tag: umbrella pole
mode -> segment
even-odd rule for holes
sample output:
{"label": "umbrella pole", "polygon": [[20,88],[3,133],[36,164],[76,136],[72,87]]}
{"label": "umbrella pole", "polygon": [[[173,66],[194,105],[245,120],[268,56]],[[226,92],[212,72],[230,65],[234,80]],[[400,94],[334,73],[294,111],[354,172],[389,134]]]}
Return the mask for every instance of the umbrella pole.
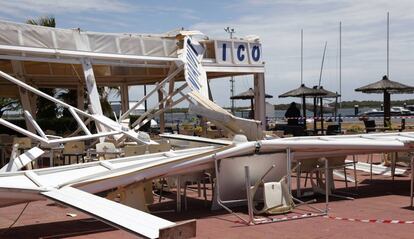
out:
{"label": "umbrella pole", "polygon": [[320,101],[320,116],[321,120],[320,118],[321,122],[321,134],[325,133],[324,132],[324,125],[323,110],[323,99],[321,96]]}
{"label": "umbrella pole", "polygon": [[306,131],[307,126],[306,123],[306,100],[304,94],[302,98],[302,102],[303,118],[303,126]]}
{"label": "umbrella pole", "polygon": [[255,119],[254,105],[253,98],[251,98],[251,107],[252,117],[251,115],[252,119]]}
{"label": "umbrella pole", "polygon": [[317,122],[315,121],[317,121],[316,117],[317,119],[317,114],[316,110],[317,112],[316,105],[317,107],[316,97],[314,97],[314,101],[313,104],[314,102],[314,107],[313,112],[314,110],[313,114],[314,112],[313,118],[314,118],[313,122],[314,120],[314,128],[313,126],[314,130],[314,135],[318,134],[317,133]]}
{"label": "umbrella pole", "polygon": [[390,110],[391,107],[390,102],[390,94],[389,92],[385,90],[384,93],[384,127],[391,127],[391,120],[390,115],[391,117]]}

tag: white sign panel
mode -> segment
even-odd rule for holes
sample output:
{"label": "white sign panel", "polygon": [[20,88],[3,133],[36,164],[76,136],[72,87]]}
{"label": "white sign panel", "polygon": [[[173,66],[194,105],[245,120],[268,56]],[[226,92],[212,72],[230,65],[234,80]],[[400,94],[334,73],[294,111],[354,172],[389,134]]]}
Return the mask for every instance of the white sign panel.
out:
{"label": "white sign panel", "polygon": [[194,39],[190,37],[186,36],[184,39],[183,55],[182,53],[181,58],[185,64],[184,72],[186,81],[192,90],[194,90],[198,92],[202,95],[208,98],[208,91],[207,78],[206,73],[201,64],[204,52],[204,48],[199,42]]}
{"label": "white sign panel", "polygon": [[250,64],[262,64],[262,48],[260,43],[249,43],[249,56]]}
{"label": "white sign panel", "polygon": [[249,64],[248,49],[248,44],[243,42],[238,43],[234,42],[233,47],[233,60],[235,64]]}
{"label": "white sign panel", "polygon": [[216,41],[216,57],[217,63],[224,64],[233,64],[232,58],[233,60],[232,53],[232,42],[226,41]]}
{"label": "white sign panel", "polygon": [[217,40],[215,43],[216,62],[220,64],[236,64],[249,65],[247,64],[255,65],[262,64],[262,49],[260,43],[243,41],[222,41]]}

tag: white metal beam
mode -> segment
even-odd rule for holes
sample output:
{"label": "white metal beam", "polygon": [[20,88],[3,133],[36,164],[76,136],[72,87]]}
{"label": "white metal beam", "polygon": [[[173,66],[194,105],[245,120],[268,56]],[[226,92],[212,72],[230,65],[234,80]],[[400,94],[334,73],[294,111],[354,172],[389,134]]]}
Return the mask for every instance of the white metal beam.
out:
{"label": "white metal beam", "polygon": [[177,69],[166,77],[166,78],[154,87],[154,89],[142,98],[134,105],[119,118],[120,122],[121,121],[124,119],[134,110],[141,104],[146,100],[153,94],[156,92],[168,82],[181,72],[182,68],[183,70],[183,65],[182,65],[178,67],[177,68]]}
{"label": "white metal beam", "polygon": [[72,115],[77,122],[79,126],[80,127],[81,127],[83,131],[84,131],[86,135],[91,135],[91,133],[87,127],[83,122],[79,116],[72,107],[70,108],[69,109],[69,110]]}
{"label": "white metal beam", "polygon": [[40,136],[44,138],[44,139],[48,139],[47,138],[44,132],[41,128],[33,118],[29,111],[25,110],[24,109],[24,114],[27,121],[29,121],[29,123],[33,126]]}
{"label": "white metal beam", "polygon": [[[26,89],[19,87],[19,92],[21,105],[24,110],[28,110],[29,112],[34,113],[33,110],[31,102],[29,93]],[[13,71],[17,76],[20,80],[25,81],[24,74],[24,70],[21,62],[15,61],[11,61],[11,63]],[[30,132],[35,133],[36,131],[32,124],[30,123],[28,119],[25,119],[26,123],[26,126]]]}
{"label": "white metal beam", "polygon": [[62,57],[89,58],[93,59],[108,60],[112,60],[147,61],[169,62],[174,61],[182,61],[178,58],[174,57],[164,57],[144,56],[130,55],[120,54],[102,53],[82,51],[65,50],[59,49],[42,48],[32,47],[18,46],[0,45],[0,50],[5,51],[21,53],[28,53],[44,55],[50,55]]}
{"label": "white metal beam", "polygon": [[258,74],[254,74],[254,100],[255,98],[254,107],[254,115],[255,119],[262,122],[262,127],[264,131],[266,124],[266,119],[265,94],[265,82],[264,73],[256,73]]}
{"label": "white metal beam", "polygon": [[[51,58],[47,56],[41,57],[26,56],[8,55],[0,55],[0,59],[8,60],[23,61],[43,62],[50,63],[74,64],[81,64],[81,63],[80,59],[76,58]],[[156,64],[140,63],[136,63],[124,62],[117,60],[105,60],[91,59],[92,64],[95,65],[108,65],[115,66],[132,67],[155,68],[168,68],[170,67],[166,64]]]}

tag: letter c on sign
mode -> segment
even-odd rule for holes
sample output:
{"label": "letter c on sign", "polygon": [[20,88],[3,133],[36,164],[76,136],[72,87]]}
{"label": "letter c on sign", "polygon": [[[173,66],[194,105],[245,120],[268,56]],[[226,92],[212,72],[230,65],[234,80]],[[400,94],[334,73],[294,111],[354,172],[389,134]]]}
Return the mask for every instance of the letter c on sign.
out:
{"label": "letter c on sign", "polygon": [[260,48],[258,46],[254,46],[252,49],[252,59],[256,62],[260,60]]}
{"label": "letter c on sign", "polygon": [[239,45],[237,51],[237,56],[238,60],[242,62],[245,58],[245,56],[242,52],[246,51],[245,50],[245,46],[243,45]]}

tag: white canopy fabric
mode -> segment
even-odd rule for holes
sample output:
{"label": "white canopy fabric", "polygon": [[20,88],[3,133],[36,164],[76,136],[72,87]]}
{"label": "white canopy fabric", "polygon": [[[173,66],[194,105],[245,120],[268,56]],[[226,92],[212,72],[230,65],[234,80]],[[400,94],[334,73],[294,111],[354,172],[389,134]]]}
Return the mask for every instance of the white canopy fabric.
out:
{"label": "white canopy fabric", "polygon": [[32,47],[37,48],[66,50],[91,52],[100,53],[123,54],[128,55],[170,57],[177,57],[177,41],[174,37],[170,37],[159,35],[146,35],[127,33],[121,33],[117,34],[109,33],[105,33],[89,32],[78,29],[63,29],[24,24],[10,22],[4,21],[0,21],[0,45],[11,46]]}

